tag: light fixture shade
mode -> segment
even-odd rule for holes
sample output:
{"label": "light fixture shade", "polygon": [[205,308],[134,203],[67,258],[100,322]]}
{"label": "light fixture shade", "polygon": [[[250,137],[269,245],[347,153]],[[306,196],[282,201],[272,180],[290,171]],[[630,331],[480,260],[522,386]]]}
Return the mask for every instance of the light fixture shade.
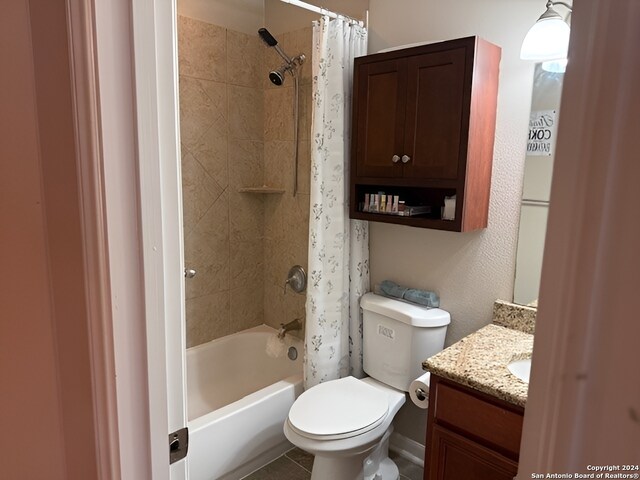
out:
{"label": "light fixture shade", "polygon": [[541,66],[543,70],[548,72],[555,73],[565,73],[568,60],[566,58],[562,59],[554,60],[550,61],[542,62]]}
{"label": "light fixture shade", "polygon": [[548,18],[543,18],[544,14],[531,28],[524,39],[521,50],[520,58],[524,60],[530,60],[538,62],[567,58],[570,33],[570,27],[560,16]]}

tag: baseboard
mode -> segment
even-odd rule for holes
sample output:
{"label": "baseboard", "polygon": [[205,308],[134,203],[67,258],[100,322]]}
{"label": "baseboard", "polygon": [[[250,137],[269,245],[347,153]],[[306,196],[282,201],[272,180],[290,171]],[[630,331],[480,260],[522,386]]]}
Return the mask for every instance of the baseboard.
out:
{"label": "baseboard", "polygon": [[425,446],[401,434],[395,432],[391,435],[390,440],[389,449],[393,451],[402,457],[415,464],[419,465],[424,468]]}
{"label": "baseboard", "polygon": [[291,449],[293,446],[290,442],[285,441],[252,459],[252,460],[233,471],[226,474],[217,479],[219,480],[239,480],[259,469],[278,458]]}

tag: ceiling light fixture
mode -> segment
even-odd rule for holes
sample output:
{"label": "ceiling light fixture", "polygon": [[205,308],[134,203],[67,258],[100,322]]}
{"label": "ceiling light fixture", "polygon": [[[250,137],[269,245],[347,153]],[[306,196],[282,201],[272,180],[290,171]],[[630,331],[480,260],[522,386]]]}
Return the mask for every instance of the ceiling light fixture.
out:
{"label": "ceiling light fixture", "polygon": [[556,60],[562,60],[567,58],[570,31],[570,27],[565,20],[553,7],[556,5],[562,5],[572,12],[572,6],[564,2],[548,0],[546,4],[546,10],[529,30],[523,42],[521,50],[520,59],[538,62],[546,62]]}

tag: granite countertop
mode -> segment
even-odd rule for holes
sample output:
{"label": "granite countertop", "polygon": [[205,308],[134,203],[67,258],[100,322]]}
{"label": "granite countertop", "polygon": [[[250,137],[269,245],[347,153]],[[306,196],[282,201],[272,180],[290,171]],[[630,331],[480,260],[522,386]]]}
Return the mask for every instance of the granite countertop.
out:
{"label": "granite countertop", "polygon": [[491,324],[471,334],[439,353],[423,362],[423,368],[434,374],[496,397],[516,405],[524,407],[527,399],[528,385],[510,373],[506,366],[513,360],[529,358],[532,352],[534,335],[502,326]]}

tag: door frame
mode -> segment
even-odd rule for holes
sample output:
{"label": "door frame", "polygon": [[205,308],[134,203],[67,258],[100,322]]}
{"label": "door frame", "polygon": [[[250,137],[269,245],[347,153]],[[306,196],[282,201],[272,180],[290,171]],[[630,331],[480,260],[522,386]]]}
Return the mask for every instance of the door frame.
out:
{"label": "door frame", "polygon": [[[153,478],[167,478],[168,434],[186,426],[186,350],[184,264],[179,116],[177,32],[177,0],[132,1],[132,20],[137,117],[140,202],[146,312],[147,360],[148,374],[151,446],[151,459]],[[178,480],[187,478],[187,459],[171,464],[169,479]]]}
{"label": "door frame", "polygon": [[178,121],[176,0],[111,0],[107,2],[92,0],[66,0],[75,120],[84,245],[87,271],[91,358],[100,478],[106,480],[122,478],[182,480],[187,478],[187,461],[180,461],[169,466],[168,434],[186,425],[185,368],[185,329],[180,155]]}

